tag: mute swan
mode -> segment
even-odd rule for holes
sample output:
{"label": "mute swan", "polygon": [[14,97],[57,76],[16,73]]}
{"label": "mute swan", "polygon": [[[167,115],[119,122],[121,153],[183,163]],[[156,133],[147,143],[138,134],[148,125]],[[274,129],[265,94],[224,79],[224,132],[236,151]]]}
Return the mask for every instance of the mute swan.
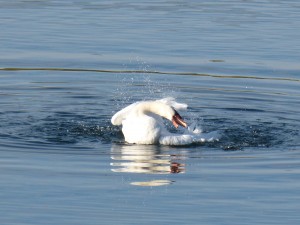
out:
{"label": "mute swan", "polygon": [[113,115],[111,122],[114,125],[122,125],[122,130],[126,142],[136,144],[151,144],[174,145],[183,145],[190,144],[194,142],[202,142],[208,139],[211,141],[213,137],[208,136],[204,137],[194,133],[194,132],[187,134],[175,134],[168,131],[164,125],[162,117],[172,121],[173,125],[177,128],[180,126],[187,128],[188,127],[186,123],[176,110],[186,109],[187,105],[182,103],[178,103],[172,98],[165,98],[160,100],[150,101],[142,101],[131,104]]}

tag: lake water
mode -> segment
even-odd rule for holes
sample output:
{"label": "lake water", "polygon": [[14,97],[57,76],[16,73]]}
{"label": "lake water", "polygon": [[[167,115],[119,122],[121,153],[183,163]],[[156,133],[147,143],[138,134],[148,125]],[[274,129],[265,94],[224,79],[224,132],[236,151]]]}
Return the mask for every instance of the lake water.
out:
{"label": "lake water", "polygon": [[[300,63],[300,1],[241,1],[143,1],[23,0],[1,1],[0,6],[0,183],[0,224],[71,224],[225,224],[300,224],[300,219],[300,113]],[[217,131],[222,134],[219,141],[183,146],[130,145],[125,143],[120,127],[111,126],[110,119],[113,114],[130,103],[141,100],[162,98],[168,96],[175,97],[178,101],[189,104],[188,110],[181,113],[189,124],[196,124],[205,132]],[[171,132],[179,133],[184,130],[173,130],[170,125]]]}

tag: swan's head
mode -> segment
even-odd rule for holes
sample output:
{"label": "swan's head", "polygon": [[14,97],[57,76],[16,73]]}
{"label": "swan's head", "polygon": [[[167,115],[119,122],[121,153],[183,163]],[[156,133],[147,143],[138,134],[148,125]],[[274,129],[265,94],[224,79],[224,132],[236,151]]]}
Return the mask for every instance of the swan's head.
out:
{"label": "swan's head", "polygon": [[175,128],[178,128],[179,126],[179,125],[183,127],[187,128],[187,124],[175,109],[173,109],[174,111],[174,115],[172,116],[172,120],[171,120]]}

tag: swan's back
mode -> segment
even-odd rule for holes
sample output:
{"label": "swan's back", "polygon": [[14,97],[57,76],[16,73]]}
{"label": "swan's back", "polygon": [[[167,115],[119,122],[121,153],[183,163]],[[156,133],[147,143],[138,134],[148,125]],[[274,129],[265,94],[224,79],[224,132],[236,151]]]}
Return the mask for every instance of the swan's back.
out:
{"label": "swan's back", "polygon": [[187,104],[181,103],[176,102],[174,98],[170,97],[166,97],[168,98],[162,98],[164,99],[157,100],[157,102],[161,102],[167,105],[172,107],[176,110],[186,110],[188,106]]}
{"label": "swan's back", "polygon": [[126,119],[129,115],[138,110],[139,107],[143,106],[143,107],[148,105],[150,104],[155,105],[156,102],[158,104],[156,105],[166,106],[174,108],[176,110],[184,110],[188,107],[187,106],[186,104],[176,102],[174,98],[169,97],[154,101],[140,101],[132,104],[126,107],[118,112],[112,117],[111,122],[114,125],[122,125],[122,121]]}

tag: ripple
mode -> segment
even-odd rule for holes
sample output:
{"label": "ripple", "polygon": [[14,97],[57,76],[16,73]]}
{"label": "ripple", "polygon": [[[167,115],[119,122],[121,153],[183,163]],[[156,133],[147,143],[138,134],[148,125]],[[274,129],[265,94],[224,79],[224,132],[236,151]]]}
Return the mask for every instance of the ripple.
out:
{"label": "ripple", "polygon": [[[92,143],[110,144],[115,143],[125,144],[121,128],[112,126],[110,122],[111,117],[115,111],[135,101],[163,97],[167,94],[175,97],[179,96],[191,106],[188,110],[187,115],[191,123],[196,122],[204,132],[219,131],[223,134],[220,140],[212,143],[199,143],[188,147],[200,146],[204,149],[240,150],[249,148],[253,149],[270,148],[289,148],[297,146],[297,139],[299,135],[297,114],[298,110],[295,106],[299,101],[299,92],[295,83],[300,80],[284,78],[217,75],[185,72],[166,72],[147,70],[105,70],[54,68],[2,68],[1,71],[41,71],[24,77],[20,80],[22,73],[10,73],[5,84],[15,84],[10,86],[2,84],[2,105],[0,134],[0,138],[9,138],[21,142],[20,146],[25,143],[48,144],[71,146],[83,145],[88,146]],[[42,71],[53,71],[52,77],[48,76],[47,80],[43,79]],[[272,80],[277,82],[271,83],[278,85],[272,89],[266,85]],[[169,127],[171,132],[178,133],[183,132]],[[87,79],[82,77],[86,72],[90,73]],[[64,76],[64,72],[72,73],[72,76]],[[178,75],[177,79],[168,79],[174,75]],[[38,89],[32,88],[32,84],[38,85]],[[17,79],[20,85],[13,83]],[[147,74],[158,74],[152,77]],[[18,94],[14,95],[17,89]],[[12,145],[13,141],[7,144]]]}
{"label": "ripple", "polygon": [[170,75],[195,76],[205,77],[220,78],[224,78],[247,79],[266,80],[283,81],[300,82],[300,79],[283,77],[261,77],[257,76],[237,75],[224,75],[210,74],[191,72],[169,72],[165,71],[143,70],[113,70],[95,69],[91,69],[69,68],[19,68],[16,67],[12,68],[0,68],[0,71],[51,71],[72,72],[90,72],[94,73],[123,74],[149,74]]}
{"label": "ripple", "polygon": [[[205,146],[208,148],[220,148],[224,150],[241,150],[245,148],[273,148],[292,145],[295,141],[291,139],[299,134],[293,127],[288,126],[284,123],[264,122],[254,122],[223,119],[205,119],[202,126],[205,132],[216,130],[223,133],[219,141],[194,144],[190,147],[201,146]],[[38,122],[28,125],[27,123],[27,132],[23,133],[22,137],[25,138],[33,137],[42,142],[61,144],[74,144],[84,142],[118,143],[124,144],[124,138],[120,127],[112,126],[108,120],[96,120],[93,118],[87,118],[66,113],[58,113],[53,116],[47,117]],[[174,133],[179,133],[181,132],[172,128],[169,130]]]}

